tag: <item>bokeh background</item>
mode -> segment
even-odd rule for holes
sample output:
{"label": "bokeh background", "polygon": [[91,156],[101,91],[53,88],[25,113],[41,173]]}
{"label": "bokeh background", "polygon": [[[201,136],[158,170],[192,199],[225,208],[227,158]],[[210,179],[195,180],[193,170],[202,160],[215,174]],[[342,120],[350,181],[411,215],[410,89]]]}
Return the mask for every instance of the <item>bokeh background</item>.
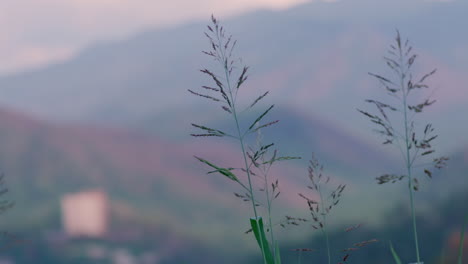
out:
{"label": "bokeh background", "polygon": [[[382,139],[372,132],[373,126],[356,109],[371,109],[363,100],[370,98],[383,98],[384,90],[367,72],[391,75],[383,59],[398,30],[409,40],[418,56],[414,72],[420,76],[434,68],[439,70],[430,80],[431,89],[427,92],[438,101],[417,118],[420,125],[431,122],[439,135],[435,143],[437,154],[451,157],[447,168],[436,173],[431,181],[423,178],[416,200],[423,261],[427,263],[453,263],[468,196],[468,35],[467,0],[313,0],[174,0],[170,1],[128,0],[2,0],[0,5],[0,169],[4,173],[2,198],[16,204],[0,216],[1,240],[0,263],[102,263],[129,264],[162,263],[259,263],[258,250],[252,235],[244,235],[251,212],[250,206],[233,196],[238,187],[218,175],[206,174],[207,168],[194,159],[193,155],[201,156],[228,167],[241,165],[240,148],[231,140],[189,137],[194,131],[190,124],[197,123],[219,128],[232,126],[220,107],[187,93],[211,83],[198,69],[217,66],[202,51],[210,48],[204,33],[213,13],[238,42],[235,55],[250,67],[248,80],[242,88],[241,104],[247,104],[259,94],[271,91],[257,108],[241,116],[247,123],[271,103],[276,105],[269,118],[281,120],[276,126],[264,130],[265,140],[274,142],[281,153],[304,158],[275,165],[271,178],[279,178],[281,193],[274,206],[275,219],[282,220],[285,215],[308,217],[308,206],[296,193],[308,193],[307,162],[314,152],[324,165],[326,174],[333,178],[332,184],[347,184],[342,200],[330,217],[332,243],[337,264],[343,253],[339,251],[357,242],[374,238],[380,241],[352,254],[349,263],[392,263],[388,242],[392,241],[405,263],[414,262],[406,184],[377,185],[375,178],[384,173],[400,173],[403,164],[398,149],[381,145]],[[285,263],[296,263],[299,254],[293,248],[312,248],[318,251],[302,253],[302,261],[325,262],[320,233],[305,225],[278,230]],[[361,229],[343,233],[345,227],[362,223]]]}

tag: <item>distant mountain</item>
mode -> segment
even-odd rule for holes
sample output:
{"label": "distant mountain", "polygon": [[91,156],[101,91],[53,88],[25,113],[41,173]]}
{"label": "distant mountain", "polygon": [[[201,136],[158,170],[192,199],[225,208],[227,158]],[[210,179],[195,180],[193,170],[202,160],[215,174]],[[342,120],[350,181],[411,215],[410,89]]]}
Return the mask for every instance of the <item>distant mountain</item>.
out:
{"label": "distant mountain", "polygon": [[[26,115],[2,109],[0,113],[0,145],[0,167],[6,176],[6,183],[11,191],[9,198],[16,201],[16,207],[3,223],[9,226],[34,228],[43,225],[56,228],[59,222],[58,203],[61,195],[90,188],[100,188],[107,191],[113,200],[131,207],[137,219],[158,225],[166,225],[193,236],[200,236],[208,226],[220,230],[228,225],[244,227],[240,210],[249,216],[249,206],[243,206],[231,193],[239,190],[233,183],[219,175],[212,174],[204,175],[210,169],[198,163],[192,156],[197,155],[226,167],[242,164],[238,146],[228,141],[199,138],[179,144],[162,140],[153,135],[129,130],[105,128],[81,125],[60,125],[31,118]],[[374,177],[395,165],[395,160],[341,129],[321,121],[309,119],[299,112],[286,112],[277,115],[283,121],[269,131],[265,130],[266,142],[273,136],[282,155],[303,155],[303,160],[277,165],[271,177],[280,179],[282,191],[279,207],[290,208],[293,212],[302,211],[303,203],[297,196],[297,192],[306,192],[307,178],[306,171],[307,161],[313,151],[324,164],[326,174],[331,175],[339,182],[348,184],[346,205],[377,195],[389,194],[402,189],[386,188],[375,185]],[[462,171],[468,171],[465,152],[454,157],[449,179],[457,180],[457,186],[463,186]],[[373,209],[372,215],[377,216],[397,200],[397,196],[387,199],[377,209],[360,202],[360,207]],[[362,213],[356,214],[344,209],[345,217],[362,217]],[[447,184],[447,189],[456,188]]]}
{"label": "distant mountain", "polygon": [[[210,169],[196,161],[192,156],[197,155],[227,167],[242,164],[238,146],[224,141],[197,139],[181,144],[165,142],[154,136],[128,130],[104,128],[80,125],[59,125],[34,119],[25,115],[2,109],[0,113],[0,145],[0,167],[6,176],[6,183],[11,191],[9,198],[16,201],[16,207],[3,223],[11,228],[34,228],[43,225],[56,228],[59,222],[58,203],[63,194],[91,188],[100,188],[107,191],[112,199],[135,208],[131,209],[155,224],[170,226],[188,234],[198,235],[209,226],[223,229],[227,223],[218,221],[226,218],[231,226],[243,226],[240,211],[249,214],[248,206],[243,206],[231,193],[240,190],[222,175],[204,174]],[[285,143],[277,143],[282,155],[302,155],[302,153],[293,153],[291,147],[311,145],[319,158],[324,161],[328,172],[334,174],[337,181],[350,183],[354,186],[368,182],[373,183],[373,175],[377,170],[376,165],[391,164],[391,159],[374,152],[365,143],[316,121],[313,128],[318,141],[293,142],[290,147]],[[293,211],[303,207],[296,193],[306,190],[306,163],[311,154],[308,147],[302,147],[305,155],[304,160],[278,165],[271,176],[280,179],[283,192],[281,206],[291,207]],[[311,130],[300,114],[282,113],[287,128],[288,123],[299,128],[296,138],[304,138]],[[278,126],[277,135],[283,138],[291,134]],[[359,154],[353,156],[348,149],[357,149]],[[373,164],[364,169],[371,158]]]}
{"label": "distant mountain", "polygon": [[[35,226],[45,222],[56,222],[59,198],[65,193],[78,191],[89,188],[100,188],[108,191],[112,199],[119,200],[132,205],[137,212],[144,209],[144,214],[153,216],[151,222],[167,225],[181,229],[186,226],[185,217],[196,215],[202,204],[210,204],[210,208],[222,210],[222,201],[231,201],[224,194],[224,190],[219,187],[215,177],[206,177],[191,155],[196,152],[196,145],[188,144],[182,147],[164,143],[153,136],[122,130],[70,125],[58,125],[34,120],[24,115],[2,110],[0,114],[1,125],[0,132],[0,167],[5,174],[6,184],[10,190],[9,198],[16,201],[16,209],[10,214],[12,222],[6,221],[7,225],[28,224]],[[214,196],[219,203],[210,203]],[[223,157],[229,156],[230,151],[225,151]],[[41,218],[25,217],[25,214]],[[207,147],[208,152],[213,147]],[[23,219],[16,222],[16,218]]]}
{"label": "distant mountain", "polygon": [[[381,59],[395,34],[395,28],[399,28],[403,35],[410,37],[417,53],[421,55],[418,69],[423,71],[438,67],[439,71],[432,83],[437,90],[434,96],[439,102],[433,107],[433,122],[447,138],[445,145],[449,151],[459,144],[452,140],[468,133],[468,126],[456,113],[468,113],[468,96],[465,73],[468,69],[468,63],[465,48],[468,44],[467,34],[458,34],[468,22],[463,10],[468,9],[466,1],[439,2],[435,1],[421,1],[409,3],[405,1],[384,1],[377,4],[371,0],[330,3],[311,2],[285,11],[258,11],[223,21],[227,28],[239,41],[237,54],[251,67],[250,78],[245,89],[250,96],[271,89],[272,100],[313,113],[323,119],[329,119],[357,133],[365,121],[352,110],[363,105],[363,99],[381,94],[376,83],[366,73],[370,71],[387,72]],[[207,48],[207,41],[202,33],[207,22],[195,23],[139,34],[127,40],[114,43],[103,43],[89,47],[72,60],[35,71],[0,78],[1,104],[53,120],[91,121],[122,126],[140,126],[147,121],[170,120],[182,109],[203,109],[199,101],[188,95],[187,89],[200,87],[208,81],[197,70],[210,64],[209,59],[200,52]]]}

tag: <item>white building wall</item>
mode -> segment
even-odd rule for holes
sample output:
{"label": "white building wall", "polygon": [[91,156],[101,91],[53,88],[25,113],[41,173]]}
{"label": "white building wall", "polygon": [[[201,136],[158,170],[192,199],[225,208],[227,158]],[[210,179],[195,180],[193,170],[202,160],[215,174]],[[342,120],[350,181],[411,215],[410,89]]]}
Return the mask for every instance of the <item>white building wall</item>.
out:
{"label": "white building wall", "polygon": [[106,234],[108,226],[109,209],[107,196],[104,192],[97,190],[86,191],[64,196],[61,201],[62,215],[62,222],[64,230],[69,236],[76,236],[101,237]]}

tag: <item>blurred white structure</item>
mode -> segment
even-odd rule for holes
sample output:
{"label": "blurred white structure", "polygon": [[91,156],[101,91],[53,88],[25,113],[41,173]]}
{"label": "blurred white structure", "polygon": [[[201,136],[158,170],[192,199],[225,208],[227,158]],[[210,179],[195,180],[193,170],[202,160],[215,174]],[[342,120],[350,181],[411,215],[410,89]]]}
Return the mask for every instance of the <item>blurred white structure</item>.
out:
{"label": "blurred white structure", "polygon": [[109,208],[109,204],[107,196],[105,192],[98,190],[92,190],[90,191],[85,191],[77,193],[65,195],[61,200],[62,220],[63,227],[66,234],[75,237],[85,236],[86,237],[101,237],[105,235],[108,228]]}

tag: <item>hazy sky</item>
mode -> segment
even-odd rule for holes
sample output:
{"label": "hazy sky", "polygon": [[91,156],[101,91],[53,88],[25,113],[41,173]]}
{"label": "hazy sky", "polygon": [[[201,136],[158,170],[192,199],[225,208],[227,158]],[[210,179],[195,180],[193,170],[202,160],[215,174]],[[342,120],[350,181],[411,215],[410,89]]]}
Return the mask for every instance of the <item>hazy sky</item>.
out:
{"label": "hazy sky", "polygon": [[[47,63],[68,58],[84,47],[96,42],[113,40],[125,37],[147,29],[197,19],[208,18],[211,13],[224,17],[259,8],[281,9],[312,0],[148,0],[0,0],[0,75],[12,73],[40,66]],[[314,0],[331,2],[333,0]]]}
{"label": "hazy sky", "polygon": [[[207,19],[213,13],[222,18],[257,9],[265,8],[270,9],[282,9],[306,2],[329,2],[348,1],[356,3],[365,2],[367,6],[380,1],[384,4],[394,3],[402,0],[234,0],[0,0],[0,76],[37,67],[52,62],[69,58],[79,50],[93,43],[124,38],[130,35],[149,29],[188,21],[196,19]],[[422,2],[450,2],[456,0],[406,0],[404,6],[415,6]]]}

